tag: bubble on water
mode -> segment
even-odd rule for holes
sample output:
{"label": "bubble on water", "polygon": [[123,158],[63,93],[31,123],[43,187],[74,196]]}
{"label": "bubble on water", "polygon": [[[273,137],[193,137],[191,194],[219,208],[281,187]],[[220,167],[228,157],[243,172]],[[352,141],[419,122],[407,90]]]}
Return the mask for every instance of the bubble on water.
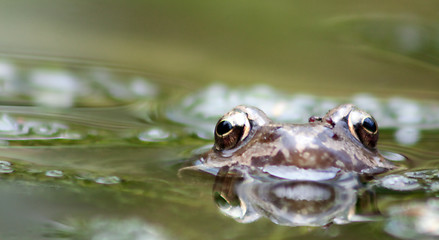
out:
{"label": "bubble on water", "polygon": [[139,140],[147,142],[156,142],[163,141],[167,140],[170,136],[170,133],[159,128],[153,128],[139,134],[138,137]]}
{"label": "bubble on water", "polygon": [[0,165],[11,166],[12,164],[10,162],[2,160],[0,160]]}
{"label": "bubble on water", "polygon": [[37,127],[33,129],[36,134],[41,135],[52,135],[54,131],[47,126],[41,126]]}
{"label": "bubble on water", "polygon": [[73,132],[67,131],[68,132],[64,132],[59,135],[60,138],[64,139],[68,139],[75,140],[82,139],[84,138],[83,134],[77,132]]}
{"label": "bubble on water", "polygon": [[141,77],[135,77],[131,79],[126,79],[126,81],[120,81],[119,76],[115,76],[110,69],[103,67],[95,67],[91,73],[93,81],[98,86],[101,91],[103,91],[112,98],[120,100],[132,100],[141,97],[154,97],[157,95],[158,91],[157,87],[145,79]]}
{"label": "bubble on water", "polygon": [[430,187],[430,191],[435,192],[439,192],[439,181],[434,181],[436,182],[432,182],[429,187]]}
{"label": "bubble on water", "polygon": [[73,239],[112,240],[163,240],[168,239],[168,237],[159,226],[156,226],[137,218],[119,219],[114,219],[108,217],[104,218],[92,218],[88,219],[70,218],[62,222],[50,222],[49,225],[51,228],[49,234],[57,236],[62,236],[62,238]]}
{"label": "bubble on water", "polygon": [[48,170],[50,171],[46,171],[45,175],[48,177],[54,177],[56,178],[63,177],[63,172],[59,170]]}
{"label": "bubble on water", "polygon": [[29,78],[33,87],[34,91],[30,92],[33,94],[34,100],[36,103],[44,106],[57,107],[69,107],[73,105],[75,94],[80,88],[78,85],[78,81],[71,72],[60,70],[38,69],[30,73]]}
{"label": "bubble on water", "polygon": [[0,118],[0,133],[7,134],[16,134],[18,131],[19,133],[19,125],[15,119],[6,114],[2,114]]}
{"label": "bubble on water", "polygon": [[12,167],[11,168],[11,163],[7,161],[0,161],[0,173],[12,173],[14,171]]}
{"label": "bubble on water", "polygon": [[395,138],[398,143],[406,145],[411,145],[415,144],[419,141],[420,137],[420,130],[414,127],[405,127],[398,129],[395,133]]}
{"label": "bubble on water", "polygon": [[8,174],[14,172],[14,169],[13,168],[8,166],[0,165],[0,173],[4,174]]}
{"label": "bubble on water", "polygon": [[389,189],[399,191],[411,191],[421,189],[421,186],[416,179],[408,178],[404,176],[400,175],[388,175],[380,180],[381,184],[381,186],[386,188]]}
{"label": "bubble on water", "polygon": [[404,173],[404,175],[411,178],[422,179],[430,179],[437,178],[438,176],[439,170],[437,169],[427,169],[429,170],[425,170],[413,171]]}
{"label": "bubble on water", "polygon": [[12,81],[15,73],[15,69],[14,65],[5,61],[1,60],[0,61],[0,81]]}
{"label": "bubble on water", "polygon": [[[346,102],[336,98],[299,94],[291,95],[286,92],[279,91],[266,85],[249,86],[245,88],[231,88],[218,84],[213,84],[184,98],[181,103],[167,110],[166,114],[169,119],[190,126],[189,130],[197,134],[201,132],[200,137],[212,138],[213,129],[219,117],[237,105],[241,104],[255,106],[262,109],[273,121],[298,123],[305,122],[311,115],[322,116],[335,106]],[[421,133],[418,127],[427,128],[436,126],[439,122],[439,108],[436,103],[428,103],[397,97],[382,100],[370,94],[359,94],[352,97],[351,101],[374,116],[382,129],[391,127],[399,129],[395,133],[395,138],[398,143],[409,145],[417,143],[420,139]]]}
{"label": "bubble on water", "polygon": [[391,98],[388,104],[389,110],[393,111],[393,114],[395,114],[398,122],[404,124],[416,124],[421,122],[423,117],[423,115],[420,107],[417,102],[408,99],[398,98]]}
{"label": "bubble on water", "polygon": [[70,129],[67,125],[56,122],[46,121],[39,121],[22,118],[15,119],[5,114],[0,117],[0,134],[8,135],[9,136],[20,137],[20,139],[50,139],[54,138],[73,139],[82,139],[83,135],[76,132],[67,131]]}
{"label": "bubble on water", "polygon": [[41,123],[39,122],[32,127],[33,132],[38,135],[46,136],[50,136],[54,135],[59,132],[59,131],[68,129],[68,127],[62,124],[56,123]]}
{"label": "bubble on water", "polygon": [[388,209],[388,219],[384,229],[387,232],[392,235],[402,239],[438,239],[439,235],[439,199],[429,199],[426,203],[417,202],[393,206]]}
{"label": "bubble on water", "polygon": [[135,77],[130,84],[130,89],[133,94],[142,97],[153,97],[157,96],[158,92],[158,88],[154,85],[145,79],[141,77]]}
{"label": "bubble on water", "polygon": [[119,177],[115,176],[107,176],[105,177],[100,177],[95,180],[96,183],[109,185],[116,184],[120,183],[121,181],[121,179]]}
{"label": "bubble on water", "polygon": [[380,151],[381,155],[388,160],[393,161],[404,161],[408,159],[406,157],[402,155],[397,153],[384,151]]}

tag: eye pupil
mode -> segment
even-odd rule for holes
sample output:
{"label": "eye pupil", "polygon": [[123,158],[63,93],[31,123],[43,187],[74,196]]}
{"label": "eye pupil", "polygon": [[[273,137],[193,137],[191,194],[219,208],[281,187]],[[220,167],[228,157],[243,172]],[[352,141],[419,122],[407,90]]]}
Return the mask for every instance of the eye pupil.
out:
{"label": "eye pupil", "polygon": [[217,130],[216,130],[218,135],[223,135],[227,133],[232,130],[233,126],[232,125],[229,121],[224,121],[220,122],[217,126]]}
{"label": "eye pupil", "polygon": [[377,127],[374,121],[369,117],[368,117],[363,120],[363,124],[362,124],[364,128],[372,133],[375,133],[377,129]]}

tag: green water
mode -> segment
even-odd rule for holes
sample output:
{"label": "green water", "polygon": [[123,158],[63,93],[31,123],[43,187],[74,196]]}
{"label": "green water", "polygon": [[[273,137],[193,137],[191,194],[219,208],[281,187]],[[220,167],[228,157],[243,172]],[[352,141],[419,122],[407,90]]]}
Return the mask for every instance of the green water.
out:
{"label": "green water", "polygon": [[[364,3],[345,1],[326,2],[294,1],[259,2],[253,1],[110,1],[0,1],[0,213],[0,239],[306,239],[436,239],[439,235],[439,172],[439,66],[438,4],[433,1],[375,1]],[[178,177],[178,170],[189,163],[196,154],[206,151],[213,142],[212,130],[217,119],[236,104],[249,104],[261,107],[271,117],[280,122],[304,122],[313,114],[321,115],[334,106],[347,102],[355,103],[376,117],[380,128],[379,149],[397,164],[406,168],[369,183],[366,187],[374,193],[372,216],[361,206],[356,206],[360,216],[344,224],[333,224],[327,227],[293,227],[277,225],[264,216],[252,223],[240,223],[220,212],[211,195],[215,177],[203,174]]]}

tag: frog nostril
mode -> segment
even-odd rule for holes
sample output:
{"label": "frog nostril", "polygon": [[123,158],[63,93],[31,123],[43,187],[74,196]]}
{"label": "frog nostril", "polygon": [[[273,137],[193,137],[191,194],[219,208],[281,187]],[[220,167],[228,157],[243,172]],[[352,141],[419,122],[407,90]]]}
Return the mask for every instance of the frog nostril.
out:
{"label": "frog nostril", "polygon": [[321,122],[322,120],[322,118],[320,117],[315,116],[311,116],[308,120],[309,123],[312,123],[317,121]]}
{"label": "frog nostril", "polygon": [[327,127],[329,128],[333,128],[335,126],[335,122],[331,119],[333,118],[325,118],[325,122],[327,123]]}

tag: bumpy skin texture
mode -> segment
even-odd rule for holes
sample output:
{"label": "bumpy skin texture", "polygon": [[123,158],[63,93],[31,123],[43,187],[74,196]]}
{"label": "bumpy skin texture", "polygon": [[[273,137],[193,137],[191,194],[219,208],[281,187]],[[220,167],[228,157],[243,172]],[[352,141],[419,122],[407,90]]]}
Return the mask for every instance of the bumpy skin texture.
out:
{"label": "bumpy skin texture", "polygon": [[362,173],[380,173],[395,167],[380,155],[375,146],[378,139],[378,131],[365,137],[355,132],[358,127],[352,119],[369,115],[350,104],[345,104],[331,110],[323,118],[310,118],[310,123],[304,124],[282,124],[274,123],[259,109],[242,105],[238,106],[224,116],[219,122],[237,113],[246,116],[249,124],[246,136],[239,140],[233,147],[225,149],[217,144],[223,139],[216,133],[216,145],[200,159],[203,164],[210,167],[218,167],[238,165],[243,165],[261,168],[268,166],[293,166],[306,169],[322,169],[335,168],[346,171],[352,171]]}

